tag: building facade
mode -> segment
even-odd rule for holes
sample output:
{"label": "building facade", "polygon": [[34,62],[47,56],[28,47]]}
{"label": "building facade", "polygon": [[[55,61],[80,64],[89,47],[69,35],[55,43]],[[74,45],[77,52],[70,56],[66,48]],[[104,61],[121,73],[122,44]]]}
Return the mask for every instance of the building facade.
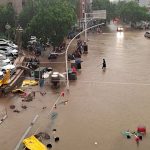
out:
{"label": "building facade", "polygon": [[92,1],[94,0],[80,0],[79,9],[79,16],[80,20],[82,18],[84,18],[84,13],[87,13],[91,11]]}
{"label": "building facade", "polygon": [[85,13],[88,13],[92,11],[92,4],[93,0],[79,0],[78,12],[77,15],[78,13],[78,18],[79,26],[83,26]]}

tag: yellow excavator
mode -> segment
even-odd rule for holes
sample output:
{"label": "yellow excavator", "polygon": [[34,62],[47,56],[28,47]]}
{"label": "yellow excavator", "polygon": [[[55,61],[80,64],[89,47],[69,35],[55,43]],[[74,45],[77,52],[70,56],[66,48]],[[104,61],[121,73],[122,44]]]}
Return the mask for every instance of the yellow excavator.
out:
{"label": "yellow excavator", "polygon": [[3,87],[1,86],[6,85],[10,83],[10,70],[6,70],[5,72],[0,71],[0,87]]}

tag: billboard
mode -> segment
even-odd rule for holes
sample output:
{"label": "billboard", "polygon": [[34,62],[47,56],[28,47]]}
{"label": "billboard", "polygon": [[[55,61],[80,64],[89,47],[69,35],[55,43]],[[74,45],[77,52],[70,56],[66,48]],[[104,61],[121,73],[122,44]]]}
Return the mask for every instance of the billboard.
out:
{"label": "billboard", "polygon": [[106,10],[97,10],[93,11],[92,16],[93,14],[93,18],[98,19],[106,19]]}

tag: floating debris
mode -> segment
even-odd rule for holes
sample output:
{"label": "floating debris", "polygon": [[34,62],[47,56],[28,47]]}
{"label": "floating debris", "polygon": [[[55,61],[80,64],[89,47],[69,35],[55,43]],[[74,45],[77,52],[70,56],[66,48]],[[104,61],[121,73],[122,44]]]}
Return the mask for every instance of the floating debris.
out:
{"label": "floating debris", "polygon": [[43,96],[46,95],[46,92],[41,92],[39,93]]}
{"label": "floating debris", "polygon": [[64,101],[64,105],[65,105],[69,102],[68,101],[69,100]]}
{"label": "floating debris", "polygon": [[15,105],[10,105],[10,109],[15,109]]}
{"label": "floating debris", "polygon": [[55,142],[58,142],[59,141],[59,137],[55,137]]}
{"label": "floating debris", "polygon": [[47,148],[50,148],[48,149],[52,148],[52,144],[47,144]]}
{"label": "floating debris", "polygon": [[44,107],[41,109],[46,109],[48,107]]}
{"label": "floating debris", "polygon": [[46,139],[50,139],[50,135],[48,133],[44,132],[41,132],[35,135],[36,139],[37,138],[43,137],[42,138]]}
{"label": "floating debris", "polygon": [[27,109],[27,106],[25,105],[20,106],[24,109]]}
{"label": "floating debris", "polygon": [[56,103],[54,106],[55,110],[57,107]]}
{"label": "floating debris", "polygon": [[15,112],[20,113],[20,111],[16,109],[17,110],[12,111]]}

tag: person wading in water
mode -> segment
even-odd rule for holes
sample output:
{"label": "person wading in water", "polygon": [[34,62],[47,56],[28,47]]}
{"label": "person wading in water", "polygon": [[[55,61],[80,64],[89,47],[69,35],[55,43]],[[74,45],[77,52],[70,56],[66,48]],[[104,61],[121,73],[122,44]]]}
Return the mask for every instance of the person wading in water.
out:
{"label": "person wading in water", "polygon": [[106,67],[106,62],[104,58],[103,60],[102,67],[103,71],[105,71]]}

